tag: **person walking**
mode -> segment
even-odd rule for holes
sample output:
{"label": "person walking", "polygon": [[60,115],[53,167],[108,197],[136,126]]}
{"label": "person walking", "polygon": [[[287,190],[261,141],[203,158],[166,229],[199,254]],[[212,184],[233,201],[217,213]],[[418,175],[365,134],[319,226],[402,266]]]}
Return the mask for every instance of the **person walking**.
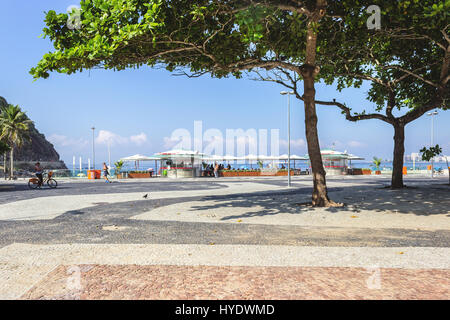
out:
{"label": "person walking", "polygon": [[218,178],[219,176],[219,165],[216,161],[214,168],[214,174],[215,178]]}
{"label": "person walking", "polygon": [[103,175],[105,179],[106,184],[107,183],[111,183],[111,182],[108,177],[109,173],[108,168],[105,162],[103,164]]}

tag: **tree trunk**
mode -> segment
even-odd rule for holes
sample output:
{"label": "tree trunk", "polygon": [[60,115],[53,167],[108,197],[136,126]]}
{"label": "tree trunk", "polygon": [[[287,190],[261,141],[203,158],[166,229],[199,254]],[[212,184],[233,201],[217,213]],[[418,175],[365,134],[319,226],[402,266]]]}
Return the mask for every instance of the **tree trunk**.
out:
{"label": "tree trunk", "polygon": [[7,160],[7,152],[4,152],[3,159],[4,165],[3,163],[4,174],[4,178],[6,181],[7,177],[7,169],[6,167],[7,163],[6,158]]}
{"label": "tree trunk", "polygon": [[326,184],[326,173],[323,166],[317,128],[317,122],[318,120],[316,111],[315,100],[314,73],[313,67],[303,72],[304,84],[304,95],[305,117],[306,141],[307,139],[308,151],[312,170],[314,187],[312,197],[312,205],[318,207],[325,207],[334,205],[334,203],[329,199]]}
{"label": "tree trunk", "polygon": [[10,180],[14,179],[13,178],[13,172],[14,174],[13,168],[14,170],[13,163],[14,165],[13,160],[14,160],[13,156],[14,148],[12,147],[10,151]]}
{"label": "tree trunk", "polygon": [[395,123],[394,126],[395,133],[394,138],[394,150],[393,169],[391,185],[391,188],[395,189],[399,189],[404,187],[403,180],[403,176],[404,154],[405,150],[404,145],[405,135],[404,131],[405,127],[404,124],[399,123]]}
{"label": "tree trunk", "polygon": [[450,169],[448,161],[448,157],[446,157],[446,161],[447,167],[449,178],[449,186],[450,184]]}
{"label": "tree trunk", "polygon": [[327,4],[327,0],[316,0],[316,7],[307,25],[308,29],[306,43],[306,51],[305,64],[299,69],[304,81],[304,95],[305,117],[305,126],[308,151],[312,170],[314,187],[312,197],[312,205],[316,207],[323,207],[336,206],[341,205],[334,202],[329,199],[326,184],[325,171],[323,165],[317,129],[317,117],[315,101],[315,79],[320,70],[316,65],[317,41],[317,33],[315,24],[318,23],[325,14]]}

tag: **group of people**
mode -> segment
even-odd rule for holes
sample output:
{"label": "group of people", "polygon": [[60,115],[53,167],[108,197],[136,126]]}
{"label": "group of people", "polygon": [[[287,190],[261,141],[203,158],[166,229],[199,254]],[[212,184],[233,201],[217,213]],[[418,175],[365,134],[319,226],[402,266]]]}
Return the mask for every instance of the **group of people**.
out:
{"label": "group of people", "polygon": [[[219,172],[225,169],[225,166],[216,162],[213,164],[207,164],[204,170],[204,176],[214,177],[218,178],[219,176]],[[231,165],[229,163],[226,169],[229,170],[231,169]]]}

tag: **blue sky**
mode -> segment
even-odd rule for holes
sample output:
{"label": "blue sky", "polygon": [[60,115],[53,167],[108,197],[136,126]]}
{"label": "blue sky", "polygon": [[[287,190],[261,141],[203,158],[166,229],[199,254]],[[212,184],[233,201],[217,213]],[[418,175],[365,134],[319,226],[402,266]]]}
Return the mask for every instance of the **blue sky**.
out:
{"label": "blue sky", "polygon": [[[53,49],[48,39],[39,39],[44,23],[44,12],[52,9],[62,13],[77,0],[57,0],[23,1],[3,0],[0,15],[0,96],[4,96],[11,104],[19,104],[35,122],[37,128],[51,140],[64,161],[71,164],[73,156],[86,158],[91,156],[92,126],[96,127],[96,162],[107,160],[107,147],[102,141],[111,136],[114,142],[111,149],[113,160],[136,153],[150,155],[168,148],[167,139],[176,128],[185,128],[192,131],[194,120],[202,120],[204,129],[217,128],[225,134],[225,129],[280,129],[280,139],[287,139],[286,98],[278,93],[285,88],[275,84],[233,79],[213,79],[208,76],[192,79],[172,75],[168,71],[146,68],[118,72],[97,70],[69,76],[53,73],[49,79],[34,81],[28,72],[45,53]],[[393,131],[391,126],[375,119],[357,123],[348,122],[336,108],[318,106],[319,132],[322,148],[331,147],[334,142],[336,149],[353,153],[370,159],[374,156],[392,159]],[[339,94],[334,86],[317,85],[317,98],[323,100],[337,99],[357,110],[374,108],[365,98],[367,87],[359,89],[349,89]],[[423,117],[407,126],[406,133],[406,153],[417,152],[421,147],[430,143],[430,117]],[[291,99],[291,132],[293,143],[293,153],[306,154],[303,105],[299,100]],[[450,155],[450,113],[441,111],[435,122],[435,142],[443,146],[445,153]],[[281,144],[281,154],[286,152],[285,144]]]}

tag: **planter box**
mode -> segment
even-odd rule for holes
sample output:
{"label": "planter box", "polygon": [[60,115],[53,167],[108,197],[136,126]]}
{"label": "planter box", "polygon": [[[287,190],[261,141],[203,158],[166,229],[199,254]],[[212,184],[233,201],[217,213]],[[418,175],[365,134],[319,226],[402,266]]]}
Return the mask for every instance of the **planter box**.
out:
{"label": "planter box", "polygon": [[[288,176],[288,171],[278,171],[276,174],[276,176]],[[294,175],[294,171],[292,169],[290,174],[291,174],[292,177]]]}
{"label": "planter box", "polygon": [[256,172],[248,171],[249,172],[243,171],[237,171],[238,176],[259,176],[260,174],[260,172]]}
{"label": "planter box", "polygon": [[[243,171],[238,170],[234,171],[222,171],[219,176],[226,177],[240,177],[259,176],[287,176],[289,172],[285,171],[268,171],[270,170],[264,171]],[[291,169],[291,176],[295,176],[295,171]]]}
{"label": "planter box", "polygon": [[259,176],[262,174],[258,171],[249,172],[243,171],[239,171],[223,171],[220,175],[220,176],[227,177],[246,176]]}
{"label": "planter box", "polygon": [[371,175],[372,173],[373,172],[369,169],[362,169],[362,174],[365,175]]}
{"label": "planter box", "polygon": [[[223,171],[220,175],[220,176],[227,177],[237,177],[262,176],[287,176],[289,172],[285,171],[242,171],[236,170],[238,171]],[[291,170],[291,176],[294,176],[295,172],[294,170]]]}
{"label": "planter box", "polygon": [[221,173],[221,176],[226,177],[235,177],[237,176],[237,172],[233,171],[225,171]]}
{"label": "planter box", "polygon": [[151,178],[152,176],[153,175],[149,172],[150,173],[128,173],[128,178],[133,178],[131,179],[140,178]]}
{"label": "planter box", "polygon": [[363,175],[363,173],[362,169],[350,169],[349,172],[349,174],[354,175]]}
{"label": "planter box", "polygon": [[262,176],[276,176],[278,171],[277,170],[269,169],[263,169],[260,174]]}

